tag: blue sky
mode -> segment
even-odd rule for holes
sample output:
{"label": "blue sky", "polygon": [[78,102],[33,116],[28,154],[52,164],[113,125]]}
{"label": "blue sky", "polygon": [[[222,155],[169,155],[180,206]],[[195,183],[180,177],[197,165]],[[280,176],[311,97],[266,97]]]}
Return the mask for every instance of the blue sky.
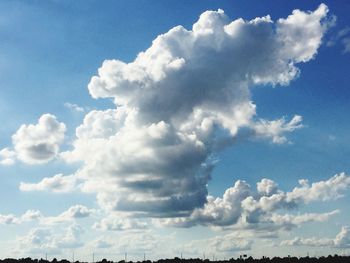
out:
{"label": "blue sky", "polygon": [[350,3],[331,1],[127,1],[0,1],[0,119],[3,124],[0,128],[0,232],[0,258],[24,256],[69,258],[74,250],[78,259],[91,260],[92,251],[99,257],[122,259],[126,251],[131,259],[142,259],[144,252],[151,259],[183,255],[187,257],[206,257],[229,258],[244,253],[259,257],[263,255],[289,255],[348,253],[350,246],[350,215],[348,209],[350,183],[348,158],[350,151],[349,136],[350,28]]}

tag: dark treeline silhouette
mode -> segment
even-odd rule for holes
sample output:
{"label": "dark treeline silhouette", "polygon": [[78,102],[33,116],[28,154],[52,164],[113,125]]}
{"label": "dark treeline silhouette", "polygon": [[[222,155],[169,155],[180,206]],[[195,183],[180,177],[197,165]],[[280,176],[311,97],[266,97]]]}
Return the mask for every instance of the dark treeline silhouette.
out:
{"label": "dark treeline silhouette", "polygon": [[[147,260],[143,261],[135,261],[135,262],[140,263],[235,263],[233,262],[242,263],[305,263],[350,263],[350,256],[346,256],[330,255],[326,257],[299,257],[274,257],[272,258],[266,257],[255,259],[251,257],[246,257],[244,254],[244,257],[236,258],[237,259],[232,258],[227,260],[218,260],[214,261],[207,259],[203,260],[198,258],[185,259],[181,259],[176,257],[172,259],[162,259],[154,261]],[[9,258],[1,260],[0,259],[0,263],[72,263],[69,261],[64,259],[62,260],[58,260],[55,258],[51,261],[43,259],[38,259],[26,258],[16,259]],[[106,259],[102,259],[104,260],[93,262],[96,263],[135,263],[133,261],[129,261],[125,262],[124,260],[118,261],[110,261]],[[73,263],[89,263],[82,261],[76,261]]]}

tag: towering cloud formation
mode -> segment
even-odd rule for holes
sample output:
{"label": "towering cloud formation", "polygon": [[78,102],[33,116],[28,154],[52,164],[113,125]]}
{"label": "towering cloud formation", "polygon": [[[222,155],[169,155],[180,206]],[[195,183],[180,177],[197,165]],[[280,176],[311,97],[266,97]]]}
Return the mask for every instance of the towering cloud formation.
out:
{"label": "towering cloud formation", "polygon": [[[61,154],[68,161],[83,161],[83,167],[74,175],[83,182],[81,190],[96,193],[99,204],[103,209],[137,213],[147,216],[189,216],[194,209],[204,206],[207,201],[207,185],[214,165],[212,154],[226,144],[230,145],[242,128],[251,136],[271,139],[275,143],[283,143],[288,141],[284,134],[301,127],[301,116],[296,116],[287,122],[284,118],[270,121],[256,118],[256,105],[251,101],[251,88],[258,85],[286,85],[298,75],[297,63],[306,62],[314,57],[327,27],[323,21],[328,11],[327,7],[322,4],[313,12],[294,11],[289,17],[273,22],[269,16],[246,21],[242,19],[231,21],[222,10],[204,12],[190,30],[178,26],[157,37],[146,51],[139,53],[135,60],[129,63],[118,60],[105,60],[97,76],[93,76],[87,88],[93,98],[113,98],[117,108],[104,111],[93,111],[87,114],[82,125],[77,128],[72,150]],[[275,186],[268,186],[269,182],[262,182],[258,190],[269,195],[273,193]],[[47,147],[47,154],[41,158],[45,161],[57,152],[55,147]],[[21,159],[33,161],[36,152],[30,146],[30,155],[21,155]],[[240,186],[240,191],[233,194],[247,196]]]}

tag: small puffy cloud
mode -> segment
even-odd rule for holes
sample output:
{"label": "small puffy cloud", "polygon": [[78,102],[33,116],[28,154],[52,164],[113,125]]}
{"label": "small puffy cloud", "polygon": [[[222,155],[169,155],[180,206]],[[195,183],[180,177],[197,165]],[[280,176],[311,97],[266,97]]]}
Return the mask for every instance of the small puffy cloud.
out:
{"label": "small puffy cloud", "polygon": [[85,218],[88,217],[95,212],[93,209],[89,209],[82,205],[74,205],[67,209],[67,210],[56,216],[45,216],[38,210],[28,210],[20,216],[16,216],[12,214],[4,215],[0,214],[0,224],[12,225],[21,224],[26,222],[35,221],[35,220],[42,225],[51,225],[56,224],[73,222],[77,219]]}
{"label": "small puffy cloud", "polygon": [[90,216],[92,212],[92,210],[91,210],[86,207],[82,205],[77,205],[70,207],[68,210],[63,213],[62,214],[63,217],[74,218],[82,218]]}
{"label": "small puffy cloud", "polygon": [[99,229],[105,231],[121,231],[130,230],[145,229],[148,227],[147,223],[141,222],[134,219],[115,217],[110,217],[112,216],[105,218],[104,218],[99,222],[95,223],[93,226],[94,229]]}
{"label": "small puffy cloud", "polygon": [[67,102],[65,104],[64,102],[64,107],[66,107],[68,109],[73,111],[82,113],[85,112],[85,109],[82,107],[76,104]]}
{"label": "small puffy cloud", "polygon": [[16,133],[12,137],[14,148],[17,154],[18,159],[24,162],[31,164],[36,164],[45,163],[51,160],[58,154],[59,150],[59,145],[63,142],[66,129],[65,125],[63,123],[59,123],[54,115],[48,114],[43,114],[39,119],[38,123],[34,125],[33,124],[27,125],[22,125]]}
{"label": "small puffy cloud", "polygon": [[231,145],[238,137],[240,130],[248,130],[250,136],[270,139],[277,144],[289,142],[285,134],[302,127],[301,116],[296,115],[289,122],[284,119],[266,120],[257,117],[256,106],[252,100],[251,91],[256,85],[287,85],[299,75],[298,63],[304,63],[314,58],[321,43],[326,29],[327,6],[322,4],[312,12],[294,11],[290,16],[274,21],[268,16],[255,18],[249,21],[242,19],[231,20],[222,10],[204,12],[189,30],[180,25],[157,37],[149,48],[139,53],[135,59],[128,63],[118,60],[106,60],[91,79],[88,89],[93,98],[112,98],[117,108],[89,112],[76,130],[76,138],[72,144],[72,149],[60,155],[67,162],[78,161],[83,165],[75,174],[82,182],[81,191],[96,194],[98,203],[105,211],[130,213],[151,217],[190,217],[205,206],[216,211],[212,214],[196,215],[203,223],[220,218],[223,225],[236,220],[241,208],[229,207],[231,211],[223,212],[218,206],[227,206],[228,201],[208,197],[207,185],[215,165],[213,158],[218,150]]}
{"label": "small puffy cloud", "polygon": [[272,224],[271,228],[281,229],[286,230],[290,230],[293,228],[309,222],[324,222],[329,220],[329,218],[339,213],[339,210],[335,210],[330,212],[324,213],[308,213],[295,215],[287,214],[282,214],[284,215],[273,213],[268,219]]}
{"label": "small puffy cloud", "polygon": [[328,238],[302,238],[296,237],[296,238],[289,240],[283,240],[281,243],[282,246],[303,246],[322,247],[326,247],[333,246],[334,244],[333,240]]}
{"label": "small puffy cloud", "polygon": [[41,220],[41,224],[46,225],[51,225],[65,223],[70,222],[74,222],[75,220],[88,217],[94,213],[94,210],[86,207],[82,205],[74,205],[67,209],[67,210],[56,216],[43,217]]}
{"label": "small puffy cloud", "polygon": [[284,118],[271,121],[261,120],[254,125],[254,130],[256,134],[257,137],[260,137],[271,138],[273,143],[281,144],[286,142],[288,141],[284,134],[289,132],[293,132],[294,130],[302,128],[304,126],[300,123],[302,122],[302,117],[298,115],[295,115],[288,123]]}
{"label": "small puffy cloud", "polygon": [[307,238],[303,238],[297,237],[293,239],[289,240],[283,240],[280,245],[289,246],[301,246],[322,247],[330,247],[346,249],[344,248],[350,248],[350,227],[348,226],[343,226],[341,230],[336,236],[335,238],[321,238],[317,237]]}
{"label": "small puffy cloud", "polygon": [[28,210],[21,216],[16,216],[12,214],[10,214],[4,215],[0,214],[0,224],[11,225],[15,225],[35,220],[39,220],[43,217],[40,211],[36,210]]}
{"label": "small puffy cloud", "polygon": [[63,250],[81,247],[85,244],[81,240],[81,236],[83,232],[82,228],[78,225],[74,224],[64,230],[56,231],[50,228],[36,228],[32,229],[25,235],[17,238],[16,242],[17,244],[16,250],[19,254],[24,255],[40,253],[61,254]]}
{"label": "small puffy cloud", "polygon": [[324,31],[329,27],[329,23],[320,24],[320,20],[324,18],[328,11],[328,7],[324,4],[322,4],[313,12],[306,13],[299,10],[294,10],[292,14],[285,19],[282,18],[278,20],[277,34],[284,44],[285,44],[282,50],[286,55],[292,57],[296,61],[306,62],[314,57],[321,42]]}
{"label": "small puffy cloud", "polygon": [[21,217],[22,220],[25,221],[39,220],[44,217],[43,216],[42,213],[38,210],[27,210]]}
{"label": "small puffy cloud", "polygon": [[77,179],[73,176],[65,176],[62,174],[57,174],[56,176],[43,178],[40,182],[36,183],[27,183],[21,182],[19,188],[22,191],[50,191],[58,193],[67,192],[73,191],[76,187]]}
{"label": "small puffy cloud", "polygon": [[227,235],[223,236],[218,236],[211,240],[210,244],[214,247],[215,247],[216,251],[221,252],[229,252],[240,251],[251,250],[252,242],[253,244],[252,240],[248,240],[244,238],[238,238],[234,236],[236,235]]}
{"label": "small puffy cloud", "polygon": [[286,198],[287,202],[296,202],[301,201],[307,203],[319,200],[323,201],[334,200],[342,197],[344,192],[350,187],[350,177],[344,173],[333,176],[329,180],[316,182],[311,184],[311,186],[307,180],[299,180],[300,186],[294,188],[291,192],[287,193]]}
{"label": "small puffy cloud", "polygon": [[46,163],[56,157],[59,151],[59,148],[64,139],[66,128],[64,123],[58,122],[55,116],[50,114],[44,114],[39,119],[37,124],[21,125],[21,126],[12,137],[13,149],[5,148],[0,151],[0,163],[4,165],[10,165],[14,163],[16,158],[25,163],[32,164],[41,164]]}
{"label": "small puffy cloud", "polygon": [[264,196],[270,196],[277,193],[278,191],[278,184],[273,181],[269,179],[265,178],[264,178],[259,182],[257,184],[257,189],[258,193]]}
{"label": "small puffy cloud", "polygon": [[8,148],[3,148],[5,149],[0,150],[0,164],[3,165],[13,165],[15,162],[16,157],[16,153]]}
{"label": "small puffy cloud", "polygon": [[9,214],[7,215],[0,215],[0,224],[9,225],[14,224],[18,224],[22,221],[14,215],[13,214]]}

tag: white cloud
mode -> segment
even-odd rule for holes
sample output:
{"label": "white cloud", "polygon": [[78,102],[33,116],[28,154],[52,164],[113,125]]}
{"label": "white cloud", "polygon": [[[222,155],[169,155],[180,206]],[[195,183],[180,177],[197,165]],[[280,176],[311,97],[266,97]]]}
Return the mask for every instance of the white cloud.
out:
{"label": "white cloud", "polygon": [[285,240],[281,242],[281,245],[286,246],[315,246],[320,247],[327,246],[331,246],[334,244],[332,239],[326,238],[308,238],[306,239],[302,238],[296,238],[289,240]]}
{"label": "white cloud", "polygon": [[[301,205],[311,202],[332,200],[341,197],[343,192],[347,191],[350,187],[350,176],[343,174],[336,175],[325,181],[315,182],[311,186],[303,180],[299,181],[303,184],[299,187],[295,187],[291,192],[284,192],[278,189],[277,184],[271,180],[267,179],[262,179],[257,185],[257,194],[245,181],[237,181],[233,187],[227,189],[222,198],[216,197],[208,196],[207,201],[203,208],[197,208],[192,212],[190,216],[164,219],[159,219],[159,223],[166,226],[189,227],[196,225],[203,225],[217,227],[232,227],[236,229],[249,229],[259,231],[265,231],[290,230],[293,228],[309,222],[322,222],[326,221],[332,216],[336,215],[339,211],[335,210],[330,212],[317,214],[315,213],[293,214],[286,213],[286,210],[297,208]],[[280,215],[279,211],[285,213]]]}
{"label": "white cloud", "polygon": [[219,254],[220,256],[227,255],[232,257],[232,253],[237,252],[241,252],[251,250],[253,243],[252,237],[248,234],[243,235],[239,232],[232,232],[234,233],[224,234],[218,235],[210,238],[193,240],[182,245],[178,245],[173,249],[177,254],[184,253],[187,257],[191,257],[206,256],[206,258]]}
{"label": "white cloud", "polygon": [[321,42],[324,31],[328,28],[328,22],[321,26],[319,21],[324,18],[325,14],[328,12],[328,8],[325,4],[321,4],[318,9],[313,12],[306,13],[299,10],[294,10],[292,14],[286,19],[279,19],[278,22],[277,33],[284,44],[284,51],[282,48],[282,52],[290,57],[297,62],[301,61],[306,62],[314,57]]}
{"label": "white cloud", "polygon": [[[239,19],[231,21],[222,10],[204,12],[190,30],[178,26],[157,37],[146,51],[139,53],[135,60],[129,63],[118,60],[106,60],[87,86],[92,98],[113,98],[118,108],[102,111],[92,111],[86,115],[83,124],[76,129],[76,139],[73,143],[73,149],[60,155],[67,161],[81,161],[85,164],[74,176],[83,181],[82,191],[96,193],[99,205],[106,210],[133,212],[148,216],[172,216],[189,215],[195,209],[203,206],[207,201],[207,185],[215,164],[211,157],[221,146],[228,146],[242,128],[252,131],[251,136],[271,139],[276,143],[284,143],[288,141],[284,134],[301,127],[301,116],[295,115],[289,123],[284,118],[270,121],[256,118],[256,107],[251,100],[250,89],[256,85],[286,85],[298,75],[297,63],[306,62],[314,57],[327,27],[323,21],[329,9],[323,3],[313,12],[294,11],[288,18],[273,22],[269,16],[246,21]],[[217,129],[227,130],[217,138]]]}
{"label": "white cloud", "polygon": [[11,225],[16,225],[20,224],[24,222],[32,221],[41,219],[42,217],[42,215],[40,211],[36,210],[28,210],[21,216],[16,216],[12,214],[10,214],[4,215],[0,214],[0,224]]}
{"label": "white cloud", "polygon": [[26,221],[39,220],[43,217],[42,213],[38,210],[27,210],[21,217],[22,221]]}
{"label": "white cloud", "polygon": [[18,224],[20,223],[20,219],[16,217],[12,214],[7,214],[9,215],[0,215],[0,224],[10,225],[13,224]]}
{"label": "white cloud", "polygon": [[94,213],[94,210],[86,207],[82,205],[74,205],[67,209],[67,210],[56,216],[52,216],[44,217],[41,219],[40,223],[44,225],[50,225],[73,222],[78,219],[84,218],[88,217]]}
{"label": "white cloud", "polygon": [[31,254],[42,253],[61,254],[63,250],[68,249],[77,248],[83,246],[84,244],[81,240],[81,235],[83,232],[82,228],[78,225],[74,224],[64,230],[62,229],[55,231],[50,228],[36,228],[32,229],[25,235],[16,239],[17,246],[15,250],[16,250],[18,254],[27,256]]}
{"label": "white cloud", "polygon": [[91,210],[86,207],[82,205],[75,205],[71,207],[68,210],[63,213],[62,212],[62,217],[75,218],[82,218],[90,216],[92,212],[92,210]]}
{"label": "white cloud", "polygon": [[282,214],[284,215],[274,213],[270,216],[268,220],[272,223],[274,228],[278,229],[279,228],[285,230],[290,230],[295,227],[299,226],[306,223],[313,222],[324,222],[329,220],[329,218],[339,213],[339,210],[335,210],[330,212],[324,213],[308,213],[295,215],[287,214]]}
{"label": "white cloud", "polygon": [[29,233],[21,237],[17,238],[16,242],[18,247],[14,250],[18,250],[19,253],[27,254],[30,253],[52,253],[56,254],[59,253],[58,249],[53,246],[52,241],[52,232],[48,229],[41,228],[37,228],[29,231]]}
{"label": "white cloud", "polygon": [[110,217],[104,218],[99,222],[95,223],[93,226],[94,229],[100,229],[106,231],[121,231],[130,230],[145,229],[148,227],[147,223],[141,222],[134,219],[116,217],[112,216],[108,216]]}
{"label": "white cloud", "polygon": [[250,250],[252,246],[253,241],[246,238],[237,238],[237,236],[233,234],[229,234],[227,235],[221,236],[217,236],[214,238],[210,240],[210,246],[216,248],[214,249],[218,252],[226,252],[241,251]]}
{"label": "white cloud", "polygon": [[224,226],[236,224],[243,212],[241,202],[251,195],[251,191],[250,187],[246,182],[242,181],[237,181],[234,186],[226,190],[222,198],[215,198],[211,196],[207,197],[207,202],[203,208],[198,208],[194,210],[190,217],[175,218],[171,218],[160,221],[165,225],[175,226],[182,227],[189,227],[193,226],[197,224],[208,225]]}
{"label": "white cloud", "polygon": [[264,178],[259,182],[257,184],[257,189],[258,193],[262,195],[263,196],[270,196],[277,193],[278,191],[278,184],[273,181],[269,179],[265,178]]}
{"label": "white cloud", "polygon": [[300,200],[303,202],[307,203],[319,200],[323,201],[334,200],[339,198],[343,196],[343,192],[350,187],[350,177],[345,174],[346,173],[342,173],[334,176],[329,179],[330,180],[316,182],[309,185],[308,180],[299,180],[300,186],[295,188],[287,194],[286,198],[287,202],[297,202]]}
{"label": "white cloud", "polygon": [[84,108],[79,106],[79,105],[72,103],[66,102],[65,104],[64,102],[64,107],[66,107],[66,108],[76,112],[85,112],[85,109]]}
{"label": "white cloud", "polygon": [[21,125],[21,126],[12,137],[13,149],[5,148],[0,151],[1,164],[6,165],[14,164],[16,158],[24,162],[30,164],[39,164],[46,163],[56,157],[59,151],[59,145],[63,142],[66,129],[65,124],[58,122],[55,116],[50,114],[44,114],[39,119],[37,124]]}
{"label": "white cloud", "polygon": [[[300,180],[300,185],[289,192],[280,191],[276,182],[266,178],[261,180],[254,190],[246,181],[238,180],[220,198],[208,195],[207,186],[217,161],[214,157],[218,151],[245,137],[271,140],[275,144],[289,143],[287,134],[303,127],[301,116],[295,115],[289,120],[283,117],[273,120],[266,120],[257,115],[257,107],[252,100],[251,91],[257,85],[287,85],[299,75],[298,63],[306,62],[314,58],[320,45],[327,26],[323,23],[329,8],[322,4],[313,12],[294,11],[288,18],[274,21],[268,16],[246,21],[242,19],[231,21],[222,10],[204,12],[190,30],[179,26],[156,38],[150,48],[138,54],[135,60],[129,63],[118,60],[106,60],[90,82],[88,88],[92,98],[113,98],[116,108],[105,110],[94,110],[87,113],[82,124],[76,130],[76,137],[69,151],[59,153],[59,148],[64,139],[65,125],[57,121],[55,116],[46,114],[40,118],[38,124],[24,125],[13,136],[14,150],[7,148],[0,151],[1,164],[12,164],[16,158],[30,164],[47,162],[59,156],[67,162],[79,162],[82,166],[72,175],[57,174],[52,177],[47,177],[36,183],[21,182],[20,191],[49,191],[64,193],[77,190],[96,194],[97,201],[106,216],[93,225],[94,230],[111,231],[129,231],[131,236],[122,236],[116,244],[100,238],[93,243],[96,248],[114,248],[118,251],[154,251],[164,240],[148,233],[148,223],[144,223],[144,217],[154,217],[153,222],[175,227],[209,226],[219,229],[228,229],[234,233],[200,241],[207,250],[225,253],[252,249],[252,236],[237,236],[237,232],[255,233],[254,237],[278,237],[279,231],[288,230],[309,222],[325,222],[339,210],[323,213],[311,213],[297,214],[293,209],[310,202],[334,200],[341,197],[350,186],[350,177],[342,173],[327,180],[310,184],[305,180]],[[75,224],[64,230],[63,225],[74,223],[77,219],[88,217],[95,211],[81,205],[76,205],[56,216],[44,216],[38,211],[28,211],[20,217],[12,215],[0,215],[0,224],[16,224],[31,220],[39,220],[39,224],[53,227],[36,229],[19,239],[20,245],[26,251],[58,251],[84,246],[81,240],[82,228]],[[345,228],[337,237],[334,243],[347,244],[348,232]],[[80,112],[85,110],[75,104],[66,103],[65,107]],[[126,217],[134,216],[137,220]]]}
{"label": "white cloud", "polygon": [[302,117],[300,116],[296,115],[288,122],[283,118],[271,121],[261,120],[260,121],[256,123],[254,128],[255,132],[258,137],[262,137],[271,138],[273,143],[281,144],[286,142],[288,141],[284,134],[288,132],[292,132],[295,130],[303,127],[302,123],[301,125]]}
{"label": "white cloud", "polygon": [[297,237],[293,239],[289,240],[285,240],[281,242],[281,245],[290,246],[300,246],[325,247],[346,248],[350,248],[350,227],[346,226],[343,226],[340,232],[337,234],[335,238],[319,238],[314,237],[310,238],[303,238]]}
{"label": "white cloud", "polygon": [[78,219],[89,217],[91,215],[96,211],[88,208],[82,205],[74,205],[67,209],[67,210],[56,216],[45,216],[38,210],[27,210],[24,214],[20,216],[16,216],[12,214],[4,215],[0,214],[0,224],[4,224],[8,225],[12,224],[14,225],[21,224],[26,222],[35,221],[42,225],[50,225],[64,223],[71,223]]}
{"label": "white cloud", "polygon": [[56,176],[43,178],[40,182],[36,183],[27,183],[21,182],[19,188],[22,191],[50,191],[58,193],[67,192],[73,191],[76,187],[77,179],[73,176],[65,176],[62,174],[57,174],[55,175]]}
{"label": "white cloud", "polygon": [[16,153],[8,148],[2,148],[4,149],[0,150],[0,164],[3,165],[13,165],[15,162],[16,157]]}

